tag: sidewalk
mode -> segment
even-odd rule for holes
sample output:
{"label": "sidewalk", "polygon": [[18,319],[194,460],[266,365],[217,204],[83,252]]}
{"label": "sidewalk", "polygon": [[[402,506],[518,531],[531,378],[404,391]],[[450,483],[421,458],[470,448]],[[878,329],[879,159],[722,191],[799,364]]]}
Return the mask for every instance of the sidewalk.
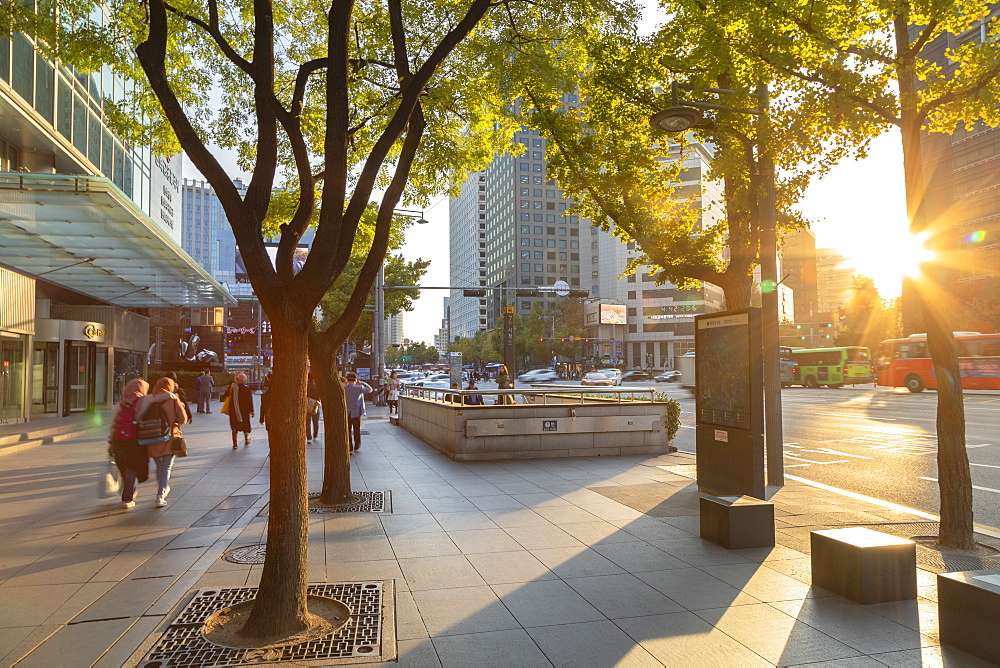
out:
{"label": "sidewalk", "polygon": [[[397,649],[400,666],[554,666],[989,665],[937,643],[934,565],[925,563],[919,573],[920,598],[916,601],[860,606],[809,585],[808,531],[818,528],[860,524],[909,532],[925,518],[795,482],[774,494],[779,544],[775,549],[726,550],[698,538],[698,495],[690,476],[694,457],[684,453],[648,458],[558,459],[456,464],[387,420],[383,409],[370,408],[362,449],[351,458],[354,490],[390,491],[391,512],[312,515],[309,544],[311,583],[393,580],[394,598],[388,596],[383,637]],[[0,666],[136,666],[152,643],[146,641],[173,619],[178,604],[195,588],[256,586],[261,566],[228,563],[219,557],[229,549],[262,543],[266,532],[267,433],[257,428],[252,445],[232,452],[225,415],[201,415],[185,430],[191,456],[175,461],[168,507],[153,509],[154,483],[141,484],[136,509],[122,510],[116,500],[97,500],[94,492],[105,449],[104,430],[0,457]],[[308,446],[311,490],[321,487],[322,447],[316,441]]]}

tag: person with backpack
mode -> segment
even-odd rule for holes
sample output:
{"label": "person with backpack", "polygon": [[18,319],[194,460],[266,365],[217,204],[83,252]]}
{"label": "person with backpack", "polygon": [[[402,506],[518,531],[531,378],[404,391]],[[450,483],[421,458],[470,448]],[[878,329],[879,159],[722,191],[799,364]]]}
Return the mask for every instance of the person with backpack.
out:
{"label": "person with backpack", "polygon": [[145,447],[138,444],[136,420],[136,403],[147,394],[149,385],[143,378],[137,378],[127,382],[113,419],[109,443],[115,463],[122,475],[121,507],[125,509],[134,508],[137,482],[145,482],[148,478],[148,458]]}
{"label": "person with backpack", "polygon": [[166,505],[166,498],[170,490],[169,479],[174,458],[172,439],[182,437],[180,427],[186,422],[187,416],[182,403],[174,392],[175,384],[173,380],[165,376],[157,381],[152,392],[138,401],[136,412],[136,418],[139,444],[146,446],[148,456],[153,459],[156,466],[158,489],[155,505],[159,509]]}
{"label": "person with backpack", "polygon": [[191,424],[193,421],[193,417],[189,407],[185,392],[178,382],[177,374],[171,370],[164,375],[174,382],[174,389],[173,391],[181,402],[184,409],[184,413],[186,417],[186,423]]}

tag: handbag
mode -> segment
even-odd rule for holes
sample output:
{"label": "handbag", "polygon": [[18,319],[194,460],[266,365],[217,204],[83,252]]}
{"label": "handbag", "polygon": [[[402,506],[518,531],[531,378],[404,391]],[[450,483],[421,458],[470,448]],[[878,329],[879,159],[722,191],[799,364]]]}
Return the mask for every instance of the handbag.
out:
{"label": "handbag", "polygon": [[115,496],[120,493],[121,487],[121,479],[119,470],[110,457],[109,457],[106,463],[105,468],[99,479],[97,493],[99,498],[107,499]]}
{"label": "handbag", "polygon": [[220,412],[226,415],[231,415],[232,407],[232,399],[231,394],[232,390],[232,386],[231,384],[229,392],[225,398]]}
{"label": "handbag", "polygon": [[182,434],[171,439],[171,448],[172,454],[176,457],[186,457],[188,453],[187,454],[186,442]]}
{"label": "handbag", "polygon": [[306,400],[307,409],[309,414],[313,414],[317,413],[320,407],[320,403],[319,400],[313,398],[307,397]]}

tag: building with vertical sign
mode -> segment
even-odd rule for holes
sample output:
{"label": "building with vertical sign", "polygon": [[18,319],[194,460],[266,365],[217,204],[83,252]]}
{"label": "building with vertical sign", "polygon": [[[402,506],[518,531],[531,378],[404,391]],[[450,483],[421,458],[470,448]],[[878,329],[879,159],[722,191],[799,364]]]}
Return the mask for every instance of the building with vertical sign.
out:
{"label": "building with vertical sign", "polygon": [[93,73],[43,59],[30,38],[18,33],[11,39],[0,38],[0,217],[0,422],[28,420],[33,414],[67,415],[107,408],[117,400],[126,381],[145,373],[151,340],[150,315],[162,309],[231,304],[230,295],[181,248],[181,157],[156,157],[145,147],[132,145],[112,132],[103,114],[104,100],[122,100],[128,83],[106,66]]}

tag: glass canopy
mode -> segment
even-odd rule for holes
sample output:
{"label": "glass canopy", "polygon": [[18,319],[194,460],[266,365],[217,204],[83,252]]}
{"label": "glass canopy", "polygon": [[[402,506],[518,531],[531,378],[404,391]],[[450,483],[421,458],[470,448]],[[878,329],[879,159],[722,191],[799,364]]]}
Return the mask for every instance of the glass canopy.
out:
{"label": "glass canopy", "polygon": [[189,256],[140,209],[107,179],[102,177],[24,173],[0,173],[0,263],[13,269],[106,302],[124,307],[186,307],[236,306],[233,296]]}

